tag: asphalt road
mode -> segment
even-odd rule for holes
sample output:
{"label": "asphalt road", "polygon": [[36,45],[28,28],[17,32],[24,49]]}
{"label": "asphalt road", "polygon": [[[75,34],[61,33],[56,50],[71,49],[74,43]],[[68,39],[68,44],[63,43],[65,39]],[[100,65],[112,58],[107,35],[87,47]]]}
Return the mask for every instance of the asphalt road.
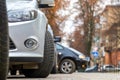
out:
{"label": "asphalt road", "polygon": [[9,76],[7,80],[120,80],[120,73],[116,73],[112,72],[113,73],[80,73],[66,74],[51,74],[46,78],[25,78],[24,75],[14,76]]}

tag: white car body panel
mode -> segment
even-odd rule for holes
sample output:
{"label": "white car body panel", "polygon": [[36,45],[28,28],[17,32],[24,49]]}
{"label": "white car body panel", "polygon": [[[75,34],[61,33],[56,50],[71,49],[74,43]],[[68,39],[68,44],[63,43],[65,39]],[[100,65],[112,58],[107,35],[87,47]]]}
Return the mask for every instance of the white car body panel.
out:
{"label": "white car body panel", "polygon": [[[10,23],[12,22],[7,23],[9,24],[9,35],[11,39],[14,43],[16,47],[16,49],[14,50],[9,50],[9,57],[42,57],[43,59],[44,55],[44,47],[45,37],[46,27],[48,22],[46,17],[43,12],[40,11],[38,7],[37,2],[36,0],[31,0],[31,2],[27,3],[22,2],[24,3],[21,2],[24,0],[11,0],[12,1],[16,1],[11,3],[9,2],[7,4],[7,9],[8,11],[13,10],[22,9],[20,10],[29,9],[36,10],[38,13],[38,15],[36,19],[28,21],[14,22]],[[24,43],[26,39],[29,39],[27,38],[32,38],[36,40],[38,43],[38,47],[35,49],[29,49],[25,47]],[[6,0],[9,1],[10,1],[10,0]]]}

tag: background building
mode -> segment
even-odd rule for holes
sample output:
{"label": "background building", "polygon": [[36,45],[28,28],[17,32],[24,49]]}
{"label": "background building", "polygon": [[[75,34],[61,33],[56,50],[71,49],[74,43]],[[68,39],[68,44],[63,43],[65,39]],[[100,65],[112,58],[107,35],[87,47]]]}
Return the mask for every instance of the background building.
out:
{"label": "background building", "polygon": [[106,45],[103,45],[107,48],[106,49],[111,51],[110,53],[105,55],[105,64],[112,64],[116,66],[119,66],[120,64],[120,49],[119,51],[120,45],[120,5],[108,5],[103,12],[103,16],[105,19],[105,24],[102,25],[102,36],[101,34],[102,42]]}

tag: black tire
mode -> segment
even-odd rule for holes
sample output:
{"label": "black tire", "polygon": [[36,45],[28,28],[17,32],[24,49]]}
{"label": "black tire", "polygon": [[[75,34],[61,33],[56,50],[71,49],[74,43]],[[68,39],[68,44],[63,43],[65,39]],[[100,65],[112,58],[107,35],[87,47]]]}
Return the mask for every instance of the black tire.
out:
{"label": "black tire", "polygon": [[70,74],[74,72],[75,72],[76,68],[76,66],[73,60],[69,59],[65,59],[61,61],[63,62],[60,63],[60,67],[59,68],[61,73]]}
{"label": "black tire", "polygon": [[59,71],[58,70],[56,66],[55,64],[52,69],[51,74],[55,74]]}
{"label": "black tire", "polygon": [[0,80],[6,80],[6,78],[7,74],[6,74],[8,71],[8,59],[9,61],[8,56],[9,50],[8,46],[9,42],[8,44],[9,41],[8,38],[9,40],[8,35],[8,28],[7,13],[6,4],[6,0],[0,0]]}
{"label": "black tire", "polygon": [[16,71],[18,70],[11,70],[10,74],[11,72],[11,75],[16,75]]}
{"label": "black tire", "polygon": [[58,70],[57,66],[56,61],[52,69],[51,74],[55,74],[59,71]]}
{"label": "black tire", "polygon": [[52,69],[51,74],[56,74],[58,71],[58,66],[57,68],[58,64],[58,53],[56,49],[55,52],[55,56],[54,61],[54,65]]}
{"label": "black tire", "polygon": [[52,69],[55,55],[54,50],[54,44],[53,39],[50,33],[47,31],[45,37],[45,41],[44,54],[44,58],[42,63],[38,64],[39,65],[39,69],[34,69],[30,70],[32,69],[23,70],[23,74],[27,77],[36,78],[46,78],[50,73]]}

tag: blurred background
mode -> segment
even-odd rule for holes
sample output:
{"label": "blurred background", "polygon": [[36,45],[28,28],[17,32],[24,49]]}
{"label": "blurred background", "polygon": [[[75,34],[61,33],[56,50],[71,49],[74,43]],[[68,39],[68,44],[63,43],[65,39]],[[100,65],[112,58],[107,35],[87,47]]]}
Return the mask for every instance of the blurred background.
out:
{"label": "blurred background", "polygon": [[[120,0],[55,0],[56,4],[56,5],[54,8],[50,9],[42,9],[47,16],[50,24],[53,30],[54,35],[63,37],[62,38],[62,43],[70,47],[72,47],[85,54],[86,56],[91,57],[91,60],[95,57],[91,55],[91,53],[94,49],[95,47],[99,48],[97,50],[99,53],[99,58],[101,65],[106,64],[111,64],[115,66],[116,66],[120,65],[120,54],[119,50],[120,46]],[[94,65],[92,62],[91,65]],[[113,56],[110,55],[115,55]]]}

